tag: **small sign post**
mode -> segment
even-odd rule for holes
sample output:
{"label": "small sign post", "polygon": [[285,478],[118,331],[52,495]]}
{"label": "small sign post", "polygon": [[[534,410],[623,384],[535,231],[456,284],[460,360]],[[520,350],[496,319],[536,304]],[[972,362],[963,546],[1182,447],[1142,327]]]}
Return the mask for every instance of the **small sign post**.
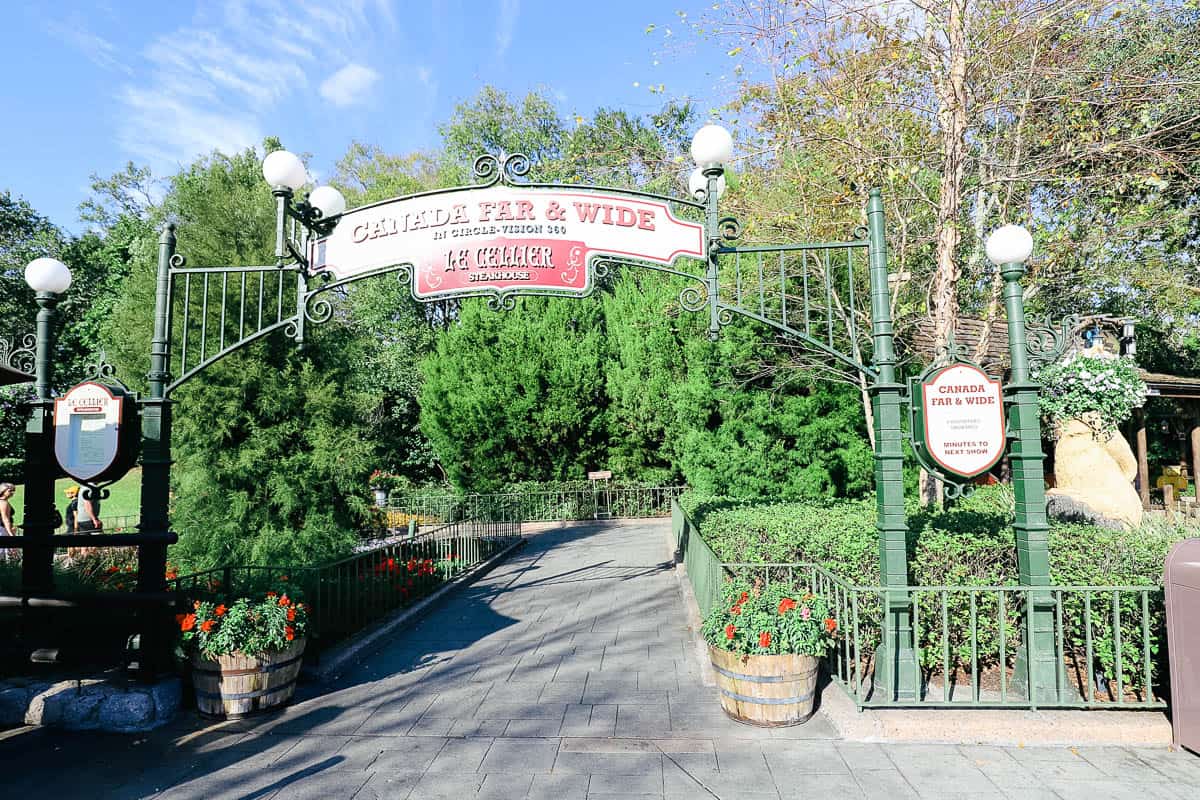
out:
{"label": "small sign post", "polygon": [[125,474],[135,463],[138,452],[139,435],[136,406],[121,388],[88,381],[71,388],[54,402],[54,449],[56,459],[65,473],[81,483],[90,484],[117,479]]}
{"label": "small sign post", "polygon": [[914,399],[914,437],[918,456],[934,469],[951,477],[969,479],[986,472],[1003,457],[1006,443],[1002,385],[973,364],[955,363],[924,375],[916,387],[918,397]]}

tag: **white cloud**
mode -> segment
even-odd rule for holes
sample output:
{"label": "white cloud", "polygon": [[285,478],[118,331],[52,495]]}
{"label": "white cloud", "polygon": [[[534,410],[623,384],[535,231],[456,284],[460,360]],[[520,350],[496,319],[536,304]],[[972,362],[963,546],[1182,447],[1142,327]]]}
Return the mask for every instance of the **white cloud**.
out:
{"label": "white cloud", "polygon": [[[142,63],[128,73],[130,78],[113,92],[119,118],[118,142],[129,153],[156,168],[169,168],[215,149],[231,152],[260,143],[264,135],[279,130],[273,122],[286,116],[286,104],[311,87],[329,63],[350,63],[352,54],[361,54],[381,18],[385,28],[394,26],[395,15],[390,0],[223,0],[214,6],[202,5],[186,26],[159,33],[141,53]],[[379,76],[367,67],[350,64],[321,83],[322,94],[339,105],[358,101]],[[92,49],[102,57],[106,50],[97,44]]]}
{"label": "white cloud", "polygon": [[81,19],[73,18],[64,23],[53,21],[47,24],[48,31],[53,35],[73,45],[97,66],[122,72],[128,75],[132,73],[132,69],[118,57],[115,46],[106,39],[87,29]]}
{"label": "white cloud", "polygon": [[503,57],[511,45],[520,8],[520,0],[501,0],[499,9],[496,33],[497,57]]}
{"label": "white cloud", "polygon": [[368,67],[352,62],[331,75],[322,82],[319,89],[321,96],[338,107],[344,107],[360,104],[366,100],[371,88],[380,77],[379,73]]}

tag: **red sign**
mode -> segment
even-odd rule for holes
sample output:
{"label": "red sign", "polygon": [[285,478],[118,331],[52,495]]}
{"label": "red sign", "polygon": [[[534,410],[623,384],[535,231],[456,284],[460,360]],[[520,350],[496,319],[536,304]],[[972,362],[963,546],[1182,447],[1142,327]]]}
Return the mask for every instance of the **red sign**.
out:
{"label": "red sign", "polygon": [[968,478],[982,474],[996,464],[1004,454],[1006,441],[1001,384],[973,365],[954,364],[936,372],[921,383],[921,429],[922,443],[931,459],[949,474]]}
{"label": "red sign", "polygon": [[407,263],[413,266],[413,295],[422,300],[445,296],[542,290],[583,295],[592,289],[588,259],[600,255],[632,258],[668,265],[681,256],[704,258],[704,226],[677,219],[666,202],[621,195],[556,189],[492,187],[484,189],[467,189],[398,199],[348,211],[331,234],[315,243],[310,259],[312,272],[330,272],[339,280]]}

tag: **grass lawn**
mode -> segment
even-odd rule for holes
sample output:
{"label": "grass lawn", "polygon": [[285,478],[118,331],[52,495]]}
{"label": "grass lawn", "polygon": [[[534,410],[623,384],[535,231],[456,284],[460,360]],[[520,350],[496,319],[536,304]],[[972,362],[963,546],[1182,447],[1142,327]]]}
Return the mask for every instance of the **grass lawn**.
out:
{"label": "grass lawn", "polygon": [[[108,487],[111,496],[102,502],[100,515],[102,519],[127,516],[135,516],[139,513],[141,478],[141,467],[133,469],[118,482]],[[65,511],[68,501],[64,493],[68,487],[77,484],[73,479],[66,478],[56,481],[55,496],[55,504],[60,512]],[[23,486],[17,484],[15,494],[12,501],[18,524],[23,513]]]}

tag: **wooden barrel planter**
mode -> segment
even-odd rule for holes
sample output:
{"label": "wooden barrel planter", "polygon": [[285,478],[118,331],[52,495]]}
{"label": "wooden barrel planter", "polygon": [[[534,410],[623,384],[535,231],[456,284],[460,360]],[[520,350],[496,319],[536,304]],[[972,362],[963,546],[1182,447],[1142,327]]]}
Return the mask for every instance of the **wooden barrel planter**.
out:
{"label": "wooden barrel planter", "polygon": [[301,637],[285,650],[254,657],[237,654],[208,658],[198,653],[192,656],[192,670],[197,706],[201,716],[233,719],[283,706],[293,694],[306,641]]}
{"label": "wooden barrel planter", "polygon": [[726,714],[737,721],[761,726],[776,727],[799,724],[808,720],[813,714],[819,662],[816,657],[804,655],[768,655],[746,656],[709,646],[709,652],[721,698],[721,705]]}

